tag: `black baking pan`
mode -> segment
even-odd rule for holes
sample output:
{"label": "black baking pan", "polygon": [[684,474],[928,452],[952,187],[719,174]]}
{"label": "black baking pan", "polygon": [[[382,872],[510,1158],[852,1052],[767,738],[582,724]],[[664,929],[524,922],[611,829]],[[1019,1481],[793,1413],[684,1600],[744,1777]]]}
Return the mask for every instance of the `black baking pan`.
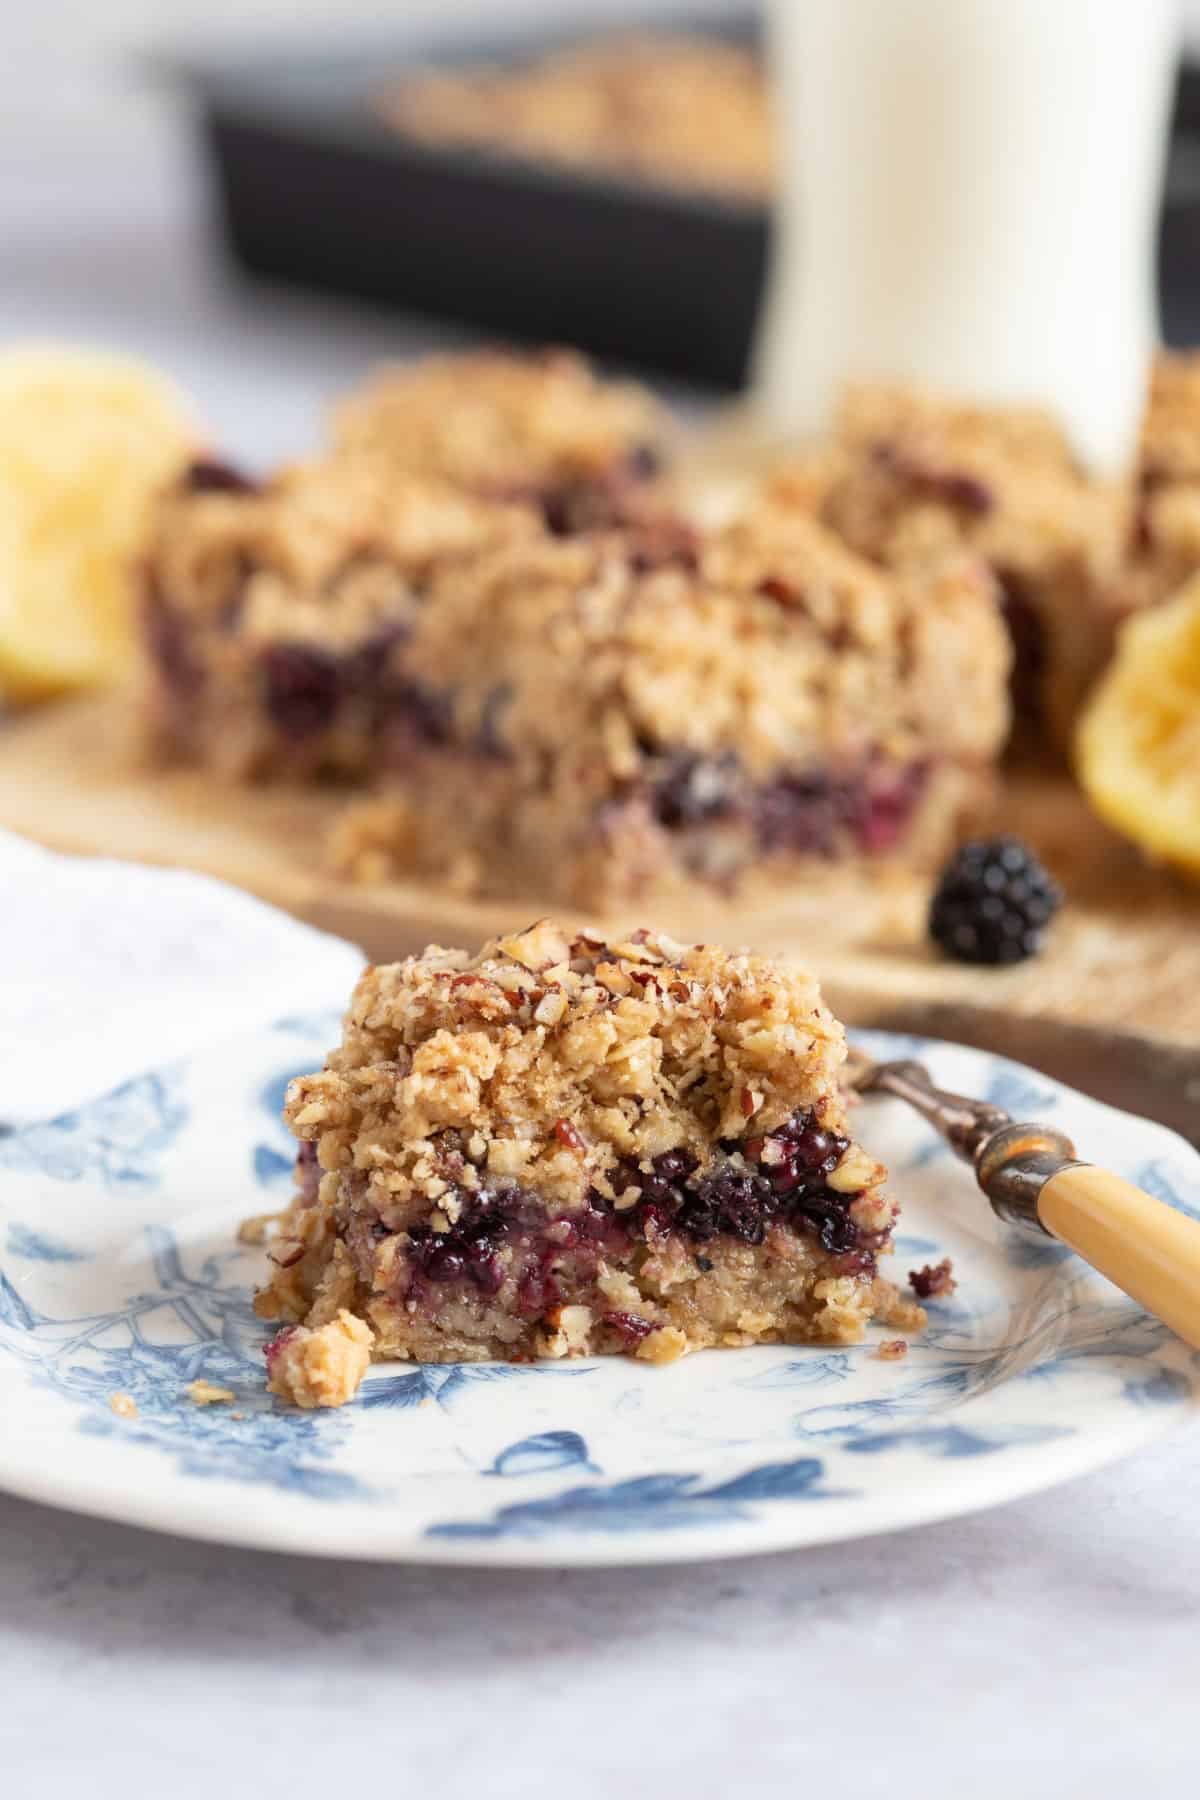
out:
{"label": "black baking pan", "polygon": [[[602,34],[577,28],[572,33],[523,32],[488,42],[306,53],[264,50],[227,63],[199,57],[170,58],[168,67],[196,102],[225,235],[238,263],[251,272],[469,322],[513,338],[569,343],[599,354],[722,385],[737,385],[744,375],[766,260],[767,220],[762,206],[495,154],[433,147],[408,141],[373,112],[372,98],[409,69],[464,62],[512,62]],[[644,22],[645,30],[694,29],[742,42],[757,37],[752,14],[715,23],[676,16]]]}
{"label": "black baking pan", "polygon": [[[407,69],[477,61],[511,62],[599,34],[520,34],[482,44],[379,46],[336,52],[265,50],[226,63],[199,57],[171,58],[168,69],[193,98],[212,167],[222,225],[237,263],[252,273],[461,320],[511,338],[572,344],[595,353],[726,388],[745,380],[769,247],[769,212],[758,204],[527,161],[497,152],[451,150],[408,141],[374,113],[373,96]],[[1160,245],[1164,326],[1169,343],[1200,342],[1200,72],[1186,66],[1181,77]],[[756,43],[758,23],[747,13],[729,21],[647,20],[644,30],[696,29]]]}

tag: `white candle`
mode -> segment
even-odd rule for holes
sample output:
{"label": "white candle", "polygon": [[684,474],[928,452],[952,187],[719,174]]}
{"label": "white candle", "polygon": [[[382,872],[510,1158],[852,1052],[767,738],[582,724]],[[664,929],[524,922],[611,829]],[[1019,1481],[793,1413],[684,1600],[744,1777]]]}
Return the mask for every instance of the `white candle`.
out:
{"label": "white candle", "polygon": [[1000,403],[1041,402],[1059,413],[1082,456],[1100,472],[1117,472],[1132,454],[1157,327],[1154,244],[1177,35],[1175,0],[772,0],[769,33],[782,141],[782,191],[756,361],[755,402],[772,428],[808,435],[827,426],[838,389],[847,377],[906,379]]}

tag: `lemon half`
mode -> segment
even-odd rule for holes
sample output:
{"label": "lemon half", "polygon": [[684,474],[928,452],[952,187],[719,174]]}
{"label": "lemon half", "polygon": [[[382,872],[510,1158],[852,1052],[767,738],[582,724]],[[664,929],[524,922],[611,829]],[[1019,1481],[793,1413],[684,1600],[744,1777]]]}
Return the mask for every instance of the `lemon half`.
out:
{"label": "lemon half", "polygon": [[1081,782],[1098,813],[1154,857],[1169,861],[1200,877],[1200,576],[1193,578],[1173,600],[1133,618],[1122,630],[1114,663],[1097,688],[1078,726],[1075,761]]}
{"label": "lemon half", "polygon": [[0,352],[0,696],[21,700],[113,679],[128,665],[133,641],[132,567],[145,538],[152,498],[194,451],[197,436],[182,397],[169,380],[132,358],[70,347],[22,346]]}

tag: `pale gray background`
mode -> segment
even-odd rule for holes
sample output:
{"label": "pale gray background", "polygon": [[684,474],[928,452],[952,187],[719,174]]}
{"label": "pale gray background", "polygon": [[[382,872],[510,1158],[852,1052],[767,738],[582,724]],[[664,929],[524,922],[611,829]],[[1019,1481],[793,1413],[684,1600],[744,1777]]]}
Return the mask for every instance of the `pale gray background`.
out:
{"label": "pale gray background", "polygon": [[284,30],[293,42],[349,40],[354,30],[416,43],[503,31],[510,22],[541,18],[611,21],[638,14],[721,12],[711,0],[456,0],[402,0],[390,7],[352,0],[177,0],[172,6],[143,0],[0,0],[0,340],[35,335],[101,340],[149,355],[184,382],[213,435],[253,463],[294,454],[315,434],[323,403],[374,360],[456,334],[352,305],[256,290],[237,280],[214,252],[206,188],[186,118],[175,96],[151,80],[137,54],[147,46],[250,44]]}
{"label": "pale gray background", "polygon": [[[722,1566],[622,1574],[483,1574],[348,1567],[188,1545],[0,1499],[0,1790],[6,1797],[205,1800],[254,1792],[506,1799],[563,1792],[573,1800],[726,1800],[726,1796],[960,1796],[1154,1797],[1195,1792],[1200,1691],[1200,1434],[1195,1432],[1131,1464],[993,1514],[863,1544]],[[161,361],[189,387],[215,435],[257,461],[294,452],[313,431],[325,398],[375,356],[430,342],[430,328],[315,300],[272,298],[237,285],[211,257],[189,142],[165,101],[137,83],[118,54],[177,33],[212,38],[286,22],[296,31],[363,18],[413,33],[528,13],[613,12],[604,6],[400,4],[390,9],[312,0],[7,0],[0,12],[0,337],[66,335],[123,345]]]}

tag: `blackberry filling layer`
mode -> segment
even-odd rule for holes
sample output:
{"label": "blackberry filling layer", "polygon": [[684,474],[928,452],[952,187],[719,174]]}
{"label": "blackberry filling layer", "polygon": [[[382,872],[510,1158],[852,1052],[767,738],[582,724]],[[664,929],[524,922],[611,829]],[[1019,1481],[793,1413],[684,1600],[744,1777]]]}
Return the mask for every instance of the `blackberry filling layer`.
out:
{"label": "blackberry filling layer", "polygon": [[846,846],[866,854],[883,854],[898,845],[925,795],[931,768],[929,759],[900,765],[875,752],[853,770],[815,769],[783,772],[764,784],[751,782],[732,751],[706,758],[686,751],[651,756],[659,772],[651,775],[646,790],[653,818],[671,832],[724,820],[746,827],[760,853],[834,857]]}
{"label": "blackberry filling layer", "polygon": [[264,707],[276,728],[298,743],[334,729],[344,708],[352,707],[369,719],[368,729],[381,745],[381,763],[402,760],[403,751],[415,743],[444,743],[450,734],[448,699],[403,676],[389,660],[389,652],[403,632],[386,632],[350,654],[339,657],[306,645],[281,643],[268,646],[260,659]]}
{"label": "blackberry filling layer", "polygon": [[[407,1304],[440,1304],[430,1290],[455,1283],[482,1296],[496,1296],[510,1278],[515,1285],[517,1311],[526,1318],[562,1304],[567,1295],[594,1281],[603,1258],[626,1258],[640,1241],[658,1247],[674,1233],[692,1250],[723,1236],[749,1246],[761,1246],[775,1224],[808,1238],[835,1257],[856,1253],[844,1266],[859,1273],[874,1272],[876,1255],[888,1232],[863,1231],[850,1214],[862,1190],[834,1190],[827,1182],[851,1148],[849,1139],[822,1127],[811,1110],[797,1114],[770,1135],[727,1147],[702,1171],[693,1152],[681,1149],[658,1154],[647,1171],[631,1158],[617,1163],[611,1178],[615,1200],[592,1188],[582,1211],[562,1212],[516,1182],[489,1183],[476,1188],[450,1187],[440,1201],[444,1228],[421,1222],[396,1235],[378,1220],[353,1246],[368,1276],[380,1243],[398,1236],[399,1300]],[[362,1192],[358,1176],[349,1178],[350,1192]]]}

